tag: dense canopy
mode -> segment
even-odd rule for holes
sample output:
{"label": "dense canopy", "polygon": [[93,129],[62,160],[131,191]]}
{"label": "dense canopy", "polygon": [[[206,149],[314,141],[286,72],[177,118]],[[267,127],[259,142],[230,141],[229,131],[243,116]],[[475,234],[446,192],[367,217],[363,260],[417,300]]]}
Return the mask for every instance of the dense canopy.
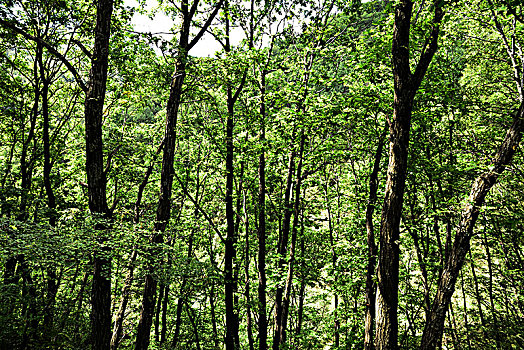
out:
{"label": "dense canopy", "polygon": [[[514,0],[369,0],[248,0],[182,1],[64,0],[0,0],[0,349],[262,349],[524,349],[524,157],[520,143],[524,124],[524,5]],[[136,15],[167,15],[174,23],[169,33],[139,30],[132,22]],[[196,56],[194,47],[216,41],[221,49]]]}

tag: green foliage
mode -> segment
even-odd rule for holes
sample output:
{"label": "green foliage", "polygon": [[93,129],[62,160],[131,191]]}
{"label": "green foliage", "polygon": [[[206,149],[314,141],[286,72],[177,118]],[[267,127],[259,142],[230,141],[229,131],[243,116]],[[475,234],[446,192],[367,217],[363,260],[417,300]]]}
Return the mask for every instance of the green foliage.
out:
{"label": "green foliage", "polygon": [[[290,263],[293,271],[286,349],[359,349],[363,345],[367,251],[365,216],[374,154],[392,115],[393,81],[390,52],[393,21],[392,2],[330,2],[233,1],[229,5],[230,25],[255,32],[228,51],[222,49],[209,58],[189,56],[177,124],[171,218],[162,244],[151,244],[158,197],[166,103],[176,62],[176,42],[134,31],[130,22],[135,12],[146,13],[145,7],[134,9],[118,1],[112,26],[109,75],[103,124],[104,158],[107,163],[108,197],[114,220],[104,223],[103,242],[112,267],[112,313],[116,316],[130,267],[134,269],[120,349],[133,349],[145,275],[151,266],[163,296],[155,311],[151,349],[170,349],[181,304],[179,349],[221,349],[225,332],[224,276],[226,119],[228,90],[242,89],[234,108],[234,194],[236,242],[235,275],[241,349],[258,342],[258,230],[258,161],[263,150],[266,162],[266,232],[267,314],[271,346],[276,289],[285,283]],[[35,59],[38,45],[1,25],[0,30],[0,271],[0,348],[83,349],[89,347],[92,254],[100,243],[93,229],[101,219],[89,215],[86,190],[83,94],[64,65],[46,49],[42,55],[45,76],[49,77],[51,183],[57,206],[51,208],[45,187],[43,150],[42,85]],[[524,31],[517,2],[493,2],[477,1],[448,4],[438,51],[415,98],[406,190],[401,228],[399,339],[402,349],[418,348],[429,306],[427,302],[433,296],[473,179],[487,168],[520,102],[511,61],[494,21],[495,15],[512,48],[519,51]],[[443,348],[519,348],[523,347],[524,275],[522,264],[524,191],[522,148],[487,199],[446,322]],[[89,60],[79,43],[90,51],[93,43],[94,7],[90,1],[2,1],[0,17],[15,20],[20,28],[58,48],[87,81]],[[290,245],[284,257],[276,251],[282,237],[289,155],[295,155],[294,182],[302,132],[305,136],[300,199],[295,227],[297,234],[294,260],[290,260]],[[416,1],[412,29],[411,63],[415,65],[424,47],[432,19],[429,2]],[[380,165],[378,199],[373,219],[376,233],[379,227],[387,164],[387,141]],[[218,40],[225,40],[224,12],[210,29]],[[179,8],[163,1],[157,10],[178,17]],[[137,196],[144,183],[142,198],[137,208]],[[28,188],[21,182],[30,173]],[[55,296],[49,284],[58,283]],[[152,174],[143,182],[149,166]]]}

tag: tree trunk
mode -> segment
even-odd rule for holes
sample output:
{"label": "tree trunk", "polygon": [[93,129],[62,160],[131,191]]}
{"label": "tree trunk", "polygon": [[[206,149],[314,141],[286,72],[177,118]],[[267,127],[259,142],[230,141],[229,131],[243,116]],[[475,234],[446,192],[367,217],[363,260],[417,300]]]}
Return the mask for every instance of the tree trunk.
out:
{"label": "tree trunk", "polygon": [[233,272],[236,255],[235,245],[236,241],[235,228],[235,215],[233,207],[233,191],[234,169],[233,160],[234,156],[233,141],[233,125],[234,106],[232,102],[232,93],[230,88],[228,88],[228,112],[226,124],[226,192],[225,197],[227,230],[227,235],[225,241],[225,260],[224,264],[225,278],[225,297],[226,319],[226,338],[225,340],[226,350],[239,349],[236,345],[236,340],[238,337],[238,316],[235,310],[234,295],[237,289],[237,285]]}
{"label": "tree trunk", "polygon": [[286,341],[286,331],[291,299],[291,292],[295,263],[295,252],[300,212],[300,195],[302,180],[302,172],[303,156],[306,136],[304,130],[302,130],[300,142],[299,159],[297,166],[297,170],[295,184],[295,197],[293,207],[293,219],[292,234],[288,262],[288,270],[286,280],[285,291],[282,306],[282,314],[280,328],[279,348],[284,348]]}
{"label": "tree trunk", "polygon": [[[97,5],[97,15],[95,31],[95,39],[88,85],[85,101],[86,164],[89,204],[90,211],[97,221],[101,218],[110,219],[111,214],[107,205],[106,192],[107,181],[103,163],[102,119],[107,77],[110,30],[111,19],[113,8],[113,0],[98,0]],[[103,247],[94,253],[94,270],[91,295],[92,308],[91,313],[91,344],[93,350],[109,349],[111,336],[111,290],[110,286],[111,274],[111,261],[108,250],[104,245],[103,231],[106,226],[100,222],[95,226],[99,233],[98,241]]]}
{"label": "tree trunk", "polygon": [[265,128],[266,108],[265,104],[266,78],[266,70],[263,70],[261,78],[261,87],[260,91],[261,97],[260,111],[261,125],[261,130],[260,143],[262,146],[260,151],[258,173],[259,177],[258,200],[258,290],[258,311],[259,350],[267,350],[267,333],[266,288],[267,283],[266,270],[266,227],[265,204],[266,183],[265,170]]}
{"label": "tree trunk", "polygon": [[[40,69],[40,75],[42,82],[42,107],[43,129],[43,154],[44,158],[43,173],[43,178],[47,201],[49,224],[53,231],[56,224],[56,201],[51,180],[51,172],[52,166],[51,162],[50,141],[49,128],[50,130],[49,119],[49,92],[50,78],[46,77],[44,63],[41,55],[38,61]],[[54,267],[50,266],[47,269],[47,277],[46,300],[44,311],[44,337],[48,338],[53,328],[54,316],[54,308],[56,296],[58,288],[56,272]]]}
{"label": "tree trunk", "polygon": [[[165,139],[163,153],[160,190],[160,194],[158,202],[154,232],[150,242],[159,246],[164,240],[163,234],[166,228],[171,215],[171,198],[174,167],[174,158],[176,139],[176,128],[178,113],[182,91],[182,87],[185,76],[185,70],[187,58],[187,54],[186,50],[188,37],[182,32],[180,40],[180,52],[171,86],[170,93],[167,105]],[[150,339],[150,331],[152,323],[154,310],[157,281],[153,275],[152,266],[150,266],[146,275],[140,317],[139,321],[135,346],[135,350],[144,350],[148,348]]]}
{"label": "tree trunk", "polygon": [[[180,8],[182,15],[182,22],[178,46],[178,56],[175,71],[171,83],[166,113],[166,124],[161,175],[160,194],[158,202],[154,232],[150,241],[155,245],[163,243],[163,234],[170,218],[171,197],[174,168],[173,164],[176,141],[176,125],[182,92],[182,88],[186,73],[186,67],[189,50],[198,42],[217,14],[224,0],[218,2],[198,33],[189,41],[190,30],[192,21],[198,6],[199,0],[193,0],[190,7],[188,2],[182,1]],[[140,318],[137,331],[135,350],[144,350],[148,348],[153,315],[157,282],[150,267],[145,279]]]}
{"label": "tree trunk", "polygon": [[[285,263],[285,259],[287,252],[287,247],[290,229],[290,222],[293,210],[290,200],[292,193],[293,175],[295,166],[294,165],[294,161],[295,153],[293,149],[289,155],[287,180],[286,181],[286,188],[284,196],[284,215],[280,239],[278,243],[277,251],[279,258],[278,265],[279,275],[283,273],[283,267]],[[279,350],[279,346],[282,330],[281,328],[282,324],[282,316],[283,308],[282,304],[284,288],[282,281],[278,281],[275,299],[275,330],[273,338],[273,350]]]}
{"label": "tree trunk", "polygon": [[375,292],[376,286],[374,280],[377,251],[375,240],[373,222],[373,213],[374,213],[378,187],[378,174],[380,169],[380,165],[385,135],[380,136],[375,154],[373,168],[369,178],[369,196],[366,211],[366,225],[368,252],[368,260],[366,276],[366,302],[365,325],[364,350],[374,350],[373,335],[373,330],[375,315]]}
{"label": "tree trunk", "polygon": [[439,25],[443,15],[440,2],[435,2],[435,11],[430,38],[424,48],[414,73],[411,73],[409,59],[409,37],[413,3],[409,0],[402,0],[396,9],[393,36],[392,52],[394,83],[394,112],[393,117],[389,124],[389,161],[387,175],[385,197],[382,212],[379,243],[380,247],[377,273],[378,281],[376,303],[376,334],[375,345],[377,349],[398,349],[398,322],[397,318],[398,298],[399,263],[399,227],[401,218],[407,167],[409,139],[413,101],[417,90],[437,49]]}
{"label": "tree trunk", "polygon": [[246,193],[244,193],[243,200],[244,213],[245,229],[245,265],[244,269],[245,281],[245,288],[246,316],[247,330],[249,350],[254,350],[254,345],[251,312],[250,280],[249,272],[250,258],[250,250],[249,227],[249,215],[246,201]]}
{"label": "tree trunk", "polygon": [[[135,246],[131,254],[128,265],[128,272],[127,272],[123,288],[122,288],[120,305],[115,319],[111,341],[110,350],[116,350],[121,339],[123,330],[123,323],[130,295],[130,290],[133,282],[134,276],[135,263],[137,256],[137,247]],[[140,222],[141,214],[141,201],[150,176],[153,170],[156,158],[162,149],[165,142],[165,138],[158,147],[150,165],[149,165],[139,186],[136,200],[134,206],[134,221],[135,225]]]}
{"label": "tree trunk", "polygon": [[426,322],[421,343],[420,349],[435,349],[440,347],[444,328],[445,316],[455,289],[455,285],[466,256],[470,249],[470,241],[473,235],[473,230],[481,208],[489,191],[497,181],[500,175],[511,161],[521,139],[524,126],[524,104],[521,105],[498,151],[492,161],[490,169],[477,177],[472,186],[467,205],[463,210],[452,247],[442,273],[429,317]]}

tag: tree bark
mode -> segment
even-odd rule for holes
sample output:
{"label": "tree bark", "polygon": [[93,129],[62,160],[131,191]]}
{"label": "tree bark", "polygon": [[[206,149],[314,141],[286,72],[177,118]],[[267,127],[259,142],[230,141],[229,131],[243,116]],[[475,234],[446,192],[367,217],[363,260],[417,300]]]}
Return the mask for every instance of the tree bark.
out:
{"label": "tree bark", "polygon": [[[166,228],[171,215],[171,197],[174,167],[174,158],[176,139],[176,126],[184,78],[187,56],[185,49],[188,37],[181,34],[180,45],[180,51],[174,76],[171,85],[170,93],[167,105],[165,139],[163,153],[161,177],[160,190],[160,194],[158,202],[154,230],[151,240],[153,244],[158,245],[162,244],[164,240],[163,234]],[[151,264],[146,275],[140,315],[135,346],[135,350],[144,350],[148,348],[150,340],[150,331],[152,323],[154,311],[157,281]]]}
{"label": "tree bark", "polygon": [[[278,266],[279,274],[283,274],[283,267],[285,263],[285,257],[287,253],[287,248],[290,229],[290,222],[293,211],[292,205],[290,201],[293,189],[293,175],[295,166],[294,163],[295,153],[293,149],[289,155],[287,180],[286,181],[286,187],[284,197],[284,215],[281,233],[281,237],[278,243],[277,252],[279,257]],[[279,281],[277,285],[275,300],[275,330],[273,338],[273,350],[279,350],[279,347],[282,330],[282,320],[283,304],[282,306],[284,287],[282,281]]]}
{"label": "tree bark", "polygon": [[[169,98],[167,103],[166,118],[165,140],[162,163],[160,193],[157,208],[155,225],[151,240],[154,245],[159,245],[163,243],[163,235],[170,218],[172,184],[174,171],[174,156],[176,141],[176,125],[182,92],[182,88],[186,73],[186,67],[189,50],[198,42],[217,14],[224,0],[218,2],[198,33],[189,42],[191,24],[198,7],[199,1],[193,0],[190,7],[188,2],[182,1],[180,8],[182,13],[182,25],[178,45],[178,56],[174,75],[171,82]],[[144,350],[148,348],[154,309],[157,281],[153,275],[153,271],[149,268],[146,274],[140,315],[135,346],[135,350]]]}
{"label": "tree bark", "polygon": [[[238,271],[235,269],[234,262],[236,258],[237,228],[235,221],[235,214],[233,201],[234,179],[234,146],[233,142],[234,122],[234,112],[235,104],[244,87],[247,71],[244,71],[242,79],[239,85],[234,92],[229,82],[227,82],[227,107],[226,130],[226,165],[225,163],[226,177],[225,210],[227,226],[227,232],[225,242],[224,271],[225,287],[226,335],[225,342],[226,350],[240,349],[239,338],[239,321],[237,307],[237,299],[235,296],[237,289]],[[225,30],[226,36],[224,49],[228,54],[231,50],[229,35],[230,33],[229,14],[229,2],[226,0],[224,4],[225,20]]]}
{"label": "tree bark", "polygon": [[440,348],[444,329],[445,316],[455,289],[456,282],[466,256],[470,249],[470,241],[473,235],[473,229],[486,196],[508,164],[510,163],[522,137],[522,132],[524,128],[524,104],[521,105],[498,151],[492,161],[489,170],[477,177],[472,186],[466,207],[463,210],[450,253],[446,261],[437,289],[430,314],[426,322],[421,343],[420,349],[435,349]]}
{"label": "tree bark", "polygon": [[[90,212],[97,218],[110,219],[111,214],[107,205],[106,192],[107,181],[103,161],[102,120],[107,78],[110,30],[111,19],[113,8],[113,0],[98,0],[97,5],[97,14],[93,55],[85,101],[85,113],[86,167],[88,190],[88,199]],[[95,228],[99,231],[98,243],[102,246],[94,254],[94,268],[91,295],[91,344],[93,350],[109,349],[111,336],[111,290],[110,286],[111,274],[111,261],[108,250],[104,245],[103,231],[105,227],[104,223],[98,222]]]}
{"label": "tree bark", "polygon": [[281,322],[279,326],[280,331],[279,348],[283,348],[285,346],[287,334],[286,333],[287,324],[291,299],[291,292],[295,263],[295,250],[298,230],[300,211],[300,195],[302,180],[302,172],[303,156],[306,136],[304,131],[302,129],[299,150],[299,158],[297,166],[295,184],[295,195],[293,207],[293,222],[291,240],[289,252],[288,265],[284,297],[282,304],[282,311]]}
{"label": "tree bark", "polygon": [[379,244],[380,248],[377,272],[378,279],[376,303],[376,334],[375,345],[377,349],[398,349],[398,322],[397,318],[398,298],[399,263],[399,227],[401,218],[407,167],[409,139],[413,101],[417,90],[437,49],[439,25],[443,15],[440,2],[435,2],[435,12],[430,37],[422,52],[414,73],[410,71],[409,54],[409,37],[413,3],[409,0],[403,0],[396,6],[392,48],[394,84],[394,112],[393,117],[389,123],[389,161],[387,174],[385,198],[382,212]]}
{"label": "tree bark", "polygon": [[[120,304],[115,318],[110,348],[112,350],[116,350],[121,339],[123,330],[123,323],[130,295],[130,290],[133,282],[134,276],[135,263],[137,256],[137,247],[135,246],[131,254],[128,265],[128,269],[122,290]],[[150,165],[149,165],[139,186],[136,200],[134,206],[134,222],[136,226],[140,222],[141,212],[141,201],[150,176],[153,170],[156,158],[162,149],[165,140],[163,140],[157,150]]]}
{"label": "tree bark", "polygon": [[[38,61],[40,72],[40,78],[42,81],[42,108],[43,130],[42,134],[44,163],[43,166],[43,179],[47,200],[49,224],[53,231],[56,225],[56,200],[53,189],[51,178],[51,172],[52,166],[51,162],[50,139],[49,131],[50,127],[49,118],[49,87],[51,82],[51,78],[46,76],[45,72],[45,68],[42,56],[40,56]],[[53,329],[54,315],[54,308],[56,296],[58,289],[56,271],[54,267],[50,266],[47,269],[47,280],[46,301],[44,309],[44,337],[48,337]]]}
{"label": "tree bark", "polygon": [[374,163],[372,171],[369,178],[369,196],[366,211],[366,225],[368,252],[368,261],[366,275],[366,302],[365,327],[364,350],[374,350],[373,335],[373,330],[375,315],[375,291],[376,287],[374,279],[376,264],[377,249],[375,241],[373,222],[373,215],[377,198],[378,184],[378,174],[380,169],[380,165],[385,135],[380,136],[374,158]]}
{"label": "tree bark", "polygon": [[266,226],[265,203],[266,184],[265,167],[265,128],[266,108],[265,104],[266,80],[266,69],[261,74],[261,86],[260,90],[261,98],[260,110],[261,126],[260,142],[262,146],[259,157],[258,178],[259,176],[258,201],[258,289],[258,311],[259,350],[267,350],[267,334],[266,287],[267,283],[266,270]]}

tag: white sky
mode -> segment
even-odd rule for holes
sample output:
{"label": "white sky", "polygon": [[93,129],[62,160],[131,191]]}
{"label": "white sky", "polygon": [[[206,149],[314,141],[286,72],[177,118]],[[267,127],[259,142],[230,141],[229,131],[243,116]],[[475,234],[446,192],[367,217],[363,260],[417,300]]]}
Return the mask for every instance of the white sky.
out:
{"label": "white sky", "polygon": [[[167,16],[161,11],[157,11],[152,21],[147,15],[135,13],[132,19],[132,23],[137,32],[150,32],[154,33],[163,32],[171,32],[174,22],[171,18]],[[190,51],[190,55],[202,57],[213,56],[215,52],[221,49],[221,45],[209,34],[206,33],[202,38]],[[244,35],[241,29],[237,28],[232,30],[230,37],[233,45],[239,43],[242,39]],[[146,2],[148,11],[155,9],[158,5],[157,0],[147,0]],[[138,7],[140,6],[136,0],[124,0],[125,6]],[[173,35],[161,35],[165,40],[169,40],[173,39]]]}

